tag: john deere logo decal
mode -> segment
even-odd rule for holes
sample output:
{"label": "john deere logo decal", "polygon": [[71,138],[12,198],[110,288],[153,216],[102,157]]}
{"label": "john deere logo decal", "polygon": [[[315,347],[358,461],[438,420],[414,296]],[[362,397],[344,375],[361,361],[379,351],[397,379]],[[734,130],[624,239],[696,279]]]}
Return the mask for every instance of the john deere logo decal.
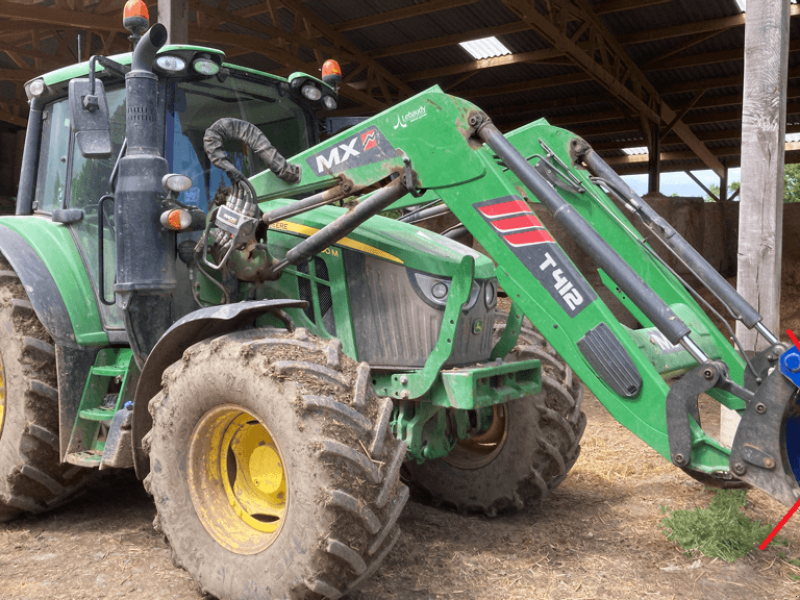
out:
{"label": "john deere logo decal", "polygon": [[358,167],[382,161],[396,156],[396,150],[388,141],[377,127],[370,127],[348,137],[307,158],[307,163],[317,176],[339,173],[351,168]]}

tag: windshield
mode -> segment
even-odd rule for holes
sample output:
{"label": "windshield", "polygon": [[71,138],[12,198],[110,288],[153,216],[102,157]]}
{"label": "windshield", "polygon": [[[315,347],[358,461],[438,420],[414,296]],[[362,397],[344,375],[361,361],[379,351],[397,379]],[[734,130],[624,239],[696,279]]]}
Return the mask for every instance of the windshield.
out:
{"label": "windshield", "polygon": [[[259,128],[283,156],[289,157],[309,147],[312,142],[307,113],[286,93],[281,91],[278,85],[265,85],[243,75],[230,75],[223,83],[214,78],[195,82],[167,82],[166,156],[172,172],[188,175],[193,180],[193,187],[179,196],[179,201],[207,210],[220,185],[229,185],[228,179],[222,171],[210,165],[203,148],[204,131],[220,118],[231,117],[250,122]],[[224,146],[233,163],[248,177],[266,169],[265,165],[251,152],[240,143],[231,143]]]}

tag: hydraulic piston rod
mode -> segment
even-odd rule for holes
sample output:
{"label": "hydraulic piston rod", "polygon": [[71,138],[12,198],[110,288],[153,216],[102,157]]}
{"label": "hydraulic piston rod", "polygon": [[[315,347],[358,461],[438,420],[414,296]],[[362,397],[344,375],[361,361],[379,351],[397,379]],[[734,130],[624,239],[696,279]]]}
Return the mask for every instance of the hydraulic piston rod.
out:
{"label": "hydraulic piston rod", "polygon": [[579,213],[558,194],[555,190],[526,160],[519,152],[488,119],[480,123],[481,116],[473,115],[478,120],[470,125],[478,126],[478,135],[551,213],[585,251],[596,260],[599,265],[631,300],[667,338],[671,343],[684,345],[698,361],[705,362],[708,358],[689,337],[691,331],[686,325],[672,310],[616,252]]}
{"label": "hydraulic piston rod", "polygon": [[602,179],[654,233],[686,263],[689,267],[705,284],[731,311],[737,319],[750,329],[754,327],[772,344],[777,343],[777,338],[761,323],[762,317],[681,235],[676,232],[674,228],[627,185],[623,179],[583,140],[575,139],[572,144],[573,153],[577,159],[584,163],[592,174]]}

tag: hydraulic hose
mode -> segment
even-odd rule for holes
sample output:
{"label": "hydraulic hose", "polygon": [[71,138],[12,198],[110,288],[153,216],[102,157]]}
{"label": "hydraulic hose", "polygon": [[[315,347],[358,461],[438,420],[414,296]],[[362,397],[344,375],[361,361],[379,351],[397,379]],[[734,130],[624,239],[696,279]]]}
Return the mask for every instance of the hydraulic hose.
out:
{"label": "hydraulic hose", "polygon": [[230,118],[224,118],[218,120],[206,130],[203,140],[206,154],[213,165],[225,171],[234,182],[244,179],[243,175],[228,158],[223,146],[226,141],[237,141],[246,144],[266,165],[273,172],[281,179],[290,183],[300,182],[301,176],[301,168],[297,165],[289,163],[269,141],[267,137],[254,125],[242,120]]}
{"label": "hydraulic hose", "polygon": [[603,179],[613,190],[667,246],[672,249],[726,306],[731,310],[732,314],[748,328],[752,328],[762,321],[762,317],[681,235],[677,233],[673,227],[628,186],[622,178],[583,140],[575,139],[572,144],[575,159],[583,162],[592,174]]}

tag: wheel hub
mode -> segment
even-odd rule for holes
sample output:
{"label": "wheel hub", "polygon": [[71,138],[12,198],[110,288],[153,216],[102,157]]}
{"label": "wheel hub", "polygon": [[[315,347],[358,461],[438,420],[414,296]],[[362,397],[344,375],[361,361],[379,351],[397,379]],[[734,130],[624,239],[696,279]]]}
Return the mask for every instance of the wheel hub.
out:
{"label": "wheel hub", "polygon": [[195,510],[206,531],[224,548],[240,554],[254,554],[263,550],[275,541],[283,524],[288,502],[288,484],[281,453],[270,432],[262,422],[239,406],[228,404],[215,407],[203,415],[195,427],[190,442],[187,471],[188,487]]}
{"label": "wheel hub", "polygon": [[507,408],[503,405],[494,405],[491,425],[485,432],[467,439],[458,441],[455,447],[443,460],[454,467],[465,469],[475,469],[485,466],[499,455],[506,439],[508,426],[506,416]]}

